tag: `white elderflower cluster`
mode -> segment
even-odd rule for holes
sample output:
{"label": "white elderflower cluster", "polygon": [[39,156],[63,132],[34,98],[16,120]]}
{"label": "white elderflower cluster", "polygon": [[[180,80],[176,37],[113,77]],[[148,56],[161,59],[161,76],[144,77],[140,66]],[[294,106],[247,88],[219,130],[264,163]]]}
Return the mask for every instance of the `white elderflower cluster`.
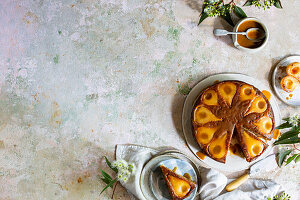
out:
{"label": "white elderflower cluster", "polygon": [[293,116],[289,118],[288,123],[295,127],[298,126],[300,120],[300,116],[296,114],[294,115]]}
{"label": "white elderflower cluster", "polygon": [[231,7],[231,5],[230,4],[224,5],[224,2],[222,1],[209,0],[204,2],[204,13],[211,17],[223,16],[230,11]]}
{"label": "white elderflower cluster", "polygon": [[134,174],[136,170],[136,167],[134,163],[129,163],[124,160],[117,160],[112,163],[112,166],[118,169],[118,172],[117,177],[119,181],[126,183],[132,174]]}

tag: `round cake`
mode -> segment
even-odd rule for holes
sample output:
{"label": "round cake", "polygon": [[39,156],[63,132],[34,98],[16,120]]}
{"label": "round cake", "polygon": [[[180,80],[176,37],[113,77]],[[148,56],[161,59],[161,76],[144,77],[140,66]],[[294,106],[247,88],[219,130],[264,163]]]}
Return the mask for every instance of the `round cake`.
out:
{"label": "round cake", "polygon": [[200,95],[196,101],[192,115],[192,121],[195,138],[201,149],[205,153],[214,160],[225,163],[228,151],[233,138],[237,141],[242,153],[248,162],[250,162],[262,154],[268,146],[267,141],[272,139],[275,124],[273,111],[269,102],[262,92],[253,86],[240,81],[224,81],[215,84],[205,89]]}

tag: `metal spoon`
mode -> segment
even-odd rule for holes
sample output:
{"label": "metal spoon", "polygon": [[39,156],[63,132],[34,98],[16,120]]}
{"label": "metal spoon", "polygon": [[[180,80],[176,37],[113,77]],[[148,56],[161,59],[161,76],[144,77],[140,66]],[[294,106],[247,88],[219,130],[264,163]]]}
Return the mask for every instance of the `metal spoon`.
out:
{"label": "metal spoon", "polygon": [[[230,32],[223,29],[215,29],[214,31],[214,35],[217,36],[222,36],[230,34],[240,34],[244,35],[250,40],[254,41],[258,41],[262,40],[265,36],[265,32],[259,28],[250,28],[245,32]],[[248,33],[249,34],[252,31],[258,31],[260,32],[260,36],[259,38],[255,38],[255,39],[249,37]]]}

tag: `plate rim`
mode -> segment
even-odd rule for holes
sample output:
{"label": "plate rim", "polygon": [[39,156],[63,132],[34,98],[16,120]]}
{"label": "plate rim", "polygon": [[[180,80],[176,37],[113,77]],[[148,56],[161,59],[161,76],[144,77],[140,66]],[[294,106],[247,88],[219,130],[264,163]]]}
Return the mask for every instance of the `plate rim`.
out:
{"label": "plate rim", "polygon": [[278,98],[284,103],[290,106],[295,107],[300,107],[300,103],[299,105],[292,104],[288,102],[283,98],[281,96],[275,85],[276,80],[275,77],[276,79],[276,74],[278,70],[279,67],[282,66],[282,62],[283,63],[290,59],[295,57],[299,59],[299,63],[300,61],[300,55],[290,55],[292,56],[288,56],[282,59],[278,62],[273,70],[272,75],[272,87],[277,97]]}
{"label": "plate rim", "polygon": [[[200,186],[199,183],[199,178],[202,178],[197,176],[199,176],[199,175],[197,167],[195,168],[196,167],[191,164],[192,163],[195,164],[193,161],[188,158],[183,154],[184,158],[190,161],[191,163],[190,163],[184,160],[180,158],[180,156],[175,155],[171,153],[166,153],[168,154],[162,154],[155,156],[154,156],[149,160],[147,162],[143,167],[141,172],[140,179],[140,185],[141,191],[146,200],[148,197],[148,195],[145,195],[145,189],[142,189],[146,186],[142,186],[144,181],[142,180],[145,178],[146,170],[147,165],[150,165],[153,160],[158,159],[161,157],[169,157],[169,159],[178,159],[187,162],[193,169],[196,175],[196,192],[194,196],[191,200],[193,200],[196,198],[199,191]],[[152,198],[155,197],[154,199],[158,199],[152,194],[153,195]],[[182,153],[178,153],[176,154],[180,154]],[[150,170],[149,166],[148,167]],[[160,162],[162,162],[161,160]]]}
{"label": "plate rim", "polygon": [[[189,131],[185,124],[186,111],[184,110],[188,109],[188,105],[191,102],[188,102],[189,98],[189,96],[199,90],[197,87],[202,84],[206,80],[215,77],[215,78],[220,76],[221,81],[230,80],[234,80],[234,79],[238,80],[242,75],[244,79],[250,79],[248,82],[254,81],[258,81],[258,84],[251,84],[255,87],[262,82],[253,77],[249,76],[245,74],[239,73],[226,72],[224,73],[219,73],[208,76],[201,80],[196,84],[194,86],[190,92],[187,96],[184,102],[181,119],[184,136],[188,147],[193,154],[197,159],[198,163],[203,163],[207,166],[212,168],[226,172],[234,172],[241,171],[247,169],[253,164],[257,162],[270,154],[270,153],[273,148],[271,144],[269,145],[267,149],[263,154],[253,161],[248,164],[247,163],[247,167],[238,167],[234,169],[228,169],[228,166],[224,167],[226,166],[221,167],[217,165],[220,163],[216,163],[212,165],[211,162],[218,162],[208,157],[208,159],[211,159],[212,161],[203,160],[198,157],[193,149],[194,148],[193,144],[190,144],[187,134],[192,134],[187,132],[189,132]],[[275,118],[275,124],[280,123],[281,119],[281,115],[279,107],[274,97],[270,100],[270,104],[272,101],[272,107],[274,111],[276,109],[278,116],[278,123],[276,120],[276,115]],[[199,91],[199,94],[193,100],[193,105],[199,96],[201,91]],[[247,82],[246,80],[240,80],[241,81],[248,83]],[[263,87],[267,88],[265,84],[261,84],[263,85]],[[274,105],[277,108],[273,108]],[[232,76],[234,77],[229,77]]]}

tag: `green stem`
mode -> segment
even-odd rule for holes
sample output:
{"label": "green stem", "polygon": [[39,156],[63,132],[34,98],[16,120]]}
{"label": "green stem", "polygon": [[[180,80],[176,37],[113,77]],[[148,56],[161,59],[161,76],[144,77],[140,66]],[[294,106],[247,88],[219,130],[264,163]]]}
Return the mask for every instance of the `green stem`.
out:
{"label": "green stem", "polygon": [[110,187],[116,182],[117,182],[117,178],[113,180],[108,184],[106,186],[101,192],[100,194],[102,194],[106,189]]}

